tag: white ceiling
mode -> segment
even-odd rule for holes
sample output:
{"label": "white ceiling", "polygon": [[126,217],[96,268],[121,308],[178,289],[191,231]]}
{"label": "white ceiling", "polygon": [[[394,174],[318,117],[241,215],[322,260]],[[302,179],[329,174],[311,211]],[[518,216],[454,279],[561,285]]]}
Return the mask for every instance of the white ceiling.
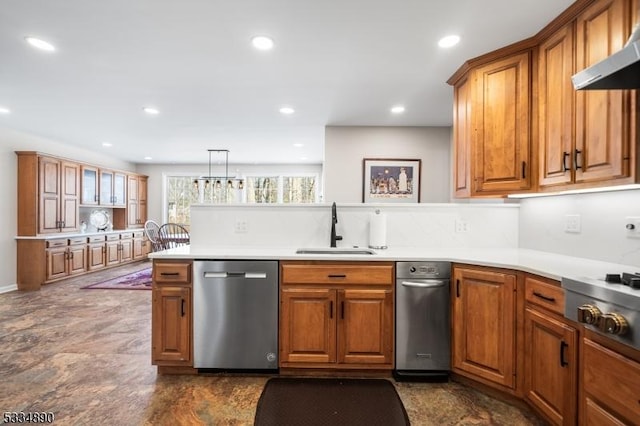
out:
{"label": "white ceiling", "polygon": [[[226,0],[0,0],[0,106],[11,108],[11,114],[0,115],[0,125],[70,144],[98,150],[127,161],[142,163],[145,156],[153,156],[152,163],[204,163],[209,148],[230,149],[230,163],[322,163],[325,125],[408,126],[450,126],[452,122],[452,89],[445,82],[465,60],[533,35],[574,1],[570,0]],[[267,53],[254,50],[249,39],[257,33],[272,36],[276,47]],[[31,34],[55,44],[57,52],[49,53],[34,49],[23,40]],[[439,49],[436,40],[453,32],[461,35],[461,44],[449,50]],[[141,108],[152,104],[162,112],[156,116],[147,116]],[[391,115],[389,109],[398,103],[406,106],[404,115]],[[283,116],[277,111],[285,104],[297,110],[292,116]],[[102,147],[103,142],[113,143],[111,148]]]}

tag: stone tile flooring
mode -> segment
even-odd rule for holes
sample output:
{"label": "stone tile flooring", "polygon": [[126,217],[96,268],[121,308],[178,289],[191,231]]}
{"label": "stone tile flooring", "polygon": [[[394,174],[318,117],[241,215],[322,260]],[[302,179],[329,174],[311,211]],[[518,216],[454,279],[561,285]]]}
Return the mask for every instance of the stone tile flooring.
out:
{"label": "stone tile flooring", "polygon": [[[0,294],[0,412],[54,412],[56,425],[252,425],[257,401],[268,377],[216,375],[198,376],[159,376],[150,360],[151,291],[137,290],[84,290],[79,287],[149,267],[148,261],[83,276],[44,286],[39,292],[15,292]],[[503,403],[458,383],[395,383],[413,425],[543,425],[531,412]]]}

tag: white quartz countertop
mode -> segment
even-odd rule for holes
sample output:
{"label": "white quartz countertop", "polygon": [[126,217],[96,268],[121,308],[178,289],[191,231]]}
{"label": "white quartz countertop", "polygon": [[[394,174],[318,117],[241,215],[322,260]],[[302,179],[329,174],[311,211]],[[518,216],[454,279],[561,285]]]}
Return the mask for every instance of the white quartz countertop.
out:
{"label": "white quartz countertop", "polygon": [[186,246],[149,254],[150,259],[232,260],[316,260],[339,261],[445,261],[511,269],[535,274],[560,281],[563,277],[577,279],[584,278],[603,279],[606,273],[640,272],[640,266],[618,264],[527,249],[490,249],[476,248],[472,249],[404,247],[375,250],[375,255],[355,254],[296,254],[296,248],[284,247],[218,247],[198,248]]}
{"label": "white quartz countertop", "polygon": [[62,233],[42,235],[32,236],[16,236],[15,239],[17,240],[21,239],[28,240],[45,240],[65,238],[72,238],[88,236],[104,235],[125,233],[132,232],[144,232],[143,228],[133,228],[129,229],[116,230],[108,231],[104,231],[77,233]]}

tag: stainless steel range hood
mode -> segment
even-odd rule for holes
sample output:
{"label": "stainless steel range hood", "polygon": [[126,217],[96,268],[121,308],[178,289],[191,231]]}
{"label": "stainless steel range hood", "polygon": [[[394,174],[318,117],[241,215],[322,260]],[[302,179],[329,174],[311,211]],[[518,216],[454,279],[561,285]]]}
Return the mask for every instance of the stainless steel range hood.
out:
{"label": "stainless steel range hood", "polygon": [[605,59],[572,76],[573,85],[576,90],[630,89],[636,89],[640,88],[640,23],[635,28],[630,38],[622,49]]}

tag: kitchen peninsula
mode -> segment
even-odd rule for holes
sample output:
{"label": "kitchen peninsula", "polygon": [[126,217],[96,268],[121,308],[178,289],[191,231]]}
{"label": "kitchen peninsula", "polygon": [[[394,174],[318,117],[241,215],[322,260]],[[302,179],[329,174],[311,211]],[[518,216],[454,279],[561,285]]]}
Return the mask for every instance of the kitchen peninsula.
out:
{"label": "kitchen peninsula", "polygon": [[[388,206],[338,205],[338,234],[344,236],[343,247],[367,247],[367,223],[374,208],[382,208],[388,215],[388,249],[366,254],[297,254],[297,248],[328,247],[331,213],[330,205],[304,206],[195,206],[192,211],[193,245],[152,254],[155,270],[154,274],[153,361],[160,373],[199,373],[193,366],[192,306],[198,298],[193,292],[192,264],[201,260],[272,260],[280,263],[280,373],[348,374],[354,370],[387,377],[393,368],[393,352],[385,359],[381,348],[379,356],[367,355],[374,363],[367,362],[364,357],[352,365],[340,360],[334,365],[316,360],[306,365],[303,357],[294,362],[283,362],[288,350],[283,344],[283,331],[290,325],[282,322],[283,290],[289,287],[281,269],[291,264],[308,269],[310,277],[320,268],[337,272],[329,275],[351,278],[346,268],[365,270],[373,265],[393,267],[395,261],[447,261],[452,263],[451,307],[452,367],[453,378],[476,386],[500,391],[505,397],[523,399],[549,420],[576,419],[577,413],[594,407],[620,419],[629,419],[635,412],[629,413],[592,390],[587,373],[606,360],[616,365],[631,395],[636,394],[640,376],[640,351],[589,329],[565,317],[565,289],[560,285],[563,279],[601,278],[610,272],[635,271],[637,266],[580,258],[518,247],[518,205],[425,205],[396,208]],[[374,317],[385,318],[384,293],[393,292],[389,274],[381,287],[368,300],[377,300]],[[383,348],[385,342],[393,341],[393,326],[383,325],[364,339]],[[342,291],[334,285],[304,278],[308,288],[318,292]],[[455,220],[468,220],[472,231],[462,237],[455,230]],[[577,364],[585,347],[591,364]],[[377,279],[372,274],[367,289],[375,290]],[[319,312],[333,314],[331,299],[326,299],[328,308]],[[330,350],[345,351],[339,342],[328,346]],[[237,220],[243,222],[242,232],[235,232]],[[295,278],[295,287],[299,288],[303,282]],[[578,389],[582,389],[583,398],[577,399]],[[632,410],[636,401],[627,401]],[[390,329],[391,337],[381,331]]]}

